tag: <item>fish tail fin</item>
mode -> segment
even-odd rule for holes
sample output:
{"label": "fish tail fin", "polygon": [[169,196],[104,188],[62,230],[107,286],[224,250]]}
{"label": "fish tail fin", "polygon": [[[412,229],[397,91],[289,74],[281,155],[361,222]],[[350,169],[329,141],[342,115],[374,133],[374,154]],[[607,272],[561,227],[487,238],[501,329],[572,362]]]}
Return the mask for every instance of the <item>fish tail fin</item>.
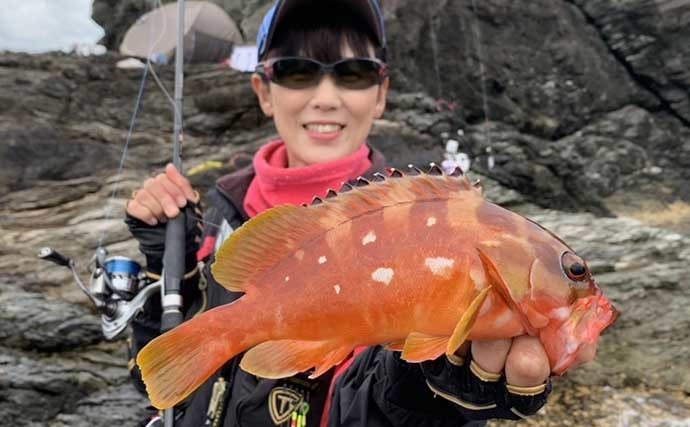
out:
{"label": "fish tail fin", "polygon": [[228,320],[237,309],[237,303],[215,309],[189,320],[172,330],[156,338],[149,343],[138,353],[136,361],[141,370],[143,380],[152,405],[159,409],[167,409],[180,402],[194,391],[228,360],[245,349],[248,346],[239,344],[251,339],[250,329],[240,330],[227,326],[240,324],[243,322],[232,322]]}

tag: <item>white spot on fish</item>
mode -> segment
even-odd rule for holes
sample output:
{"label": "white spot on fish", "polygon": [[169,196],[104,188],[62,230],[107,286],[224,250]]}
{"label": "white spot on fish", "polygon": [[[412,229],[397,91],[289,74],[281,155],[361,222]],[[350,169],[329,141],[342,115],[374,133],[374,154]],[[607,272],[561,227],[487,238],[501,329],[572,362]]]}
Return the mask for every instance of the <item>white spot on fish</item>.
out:
{"label": "white spot on fish", "polygon": [[561,308],[554,309],[550,311],[549,316],[550,318],[563,321],[567,319],[570,315],[570,309],[567,307],[559,307]]}
{"label": "white spot on fish", "polygon": [[295,258],[296,258],[301,261],[303,260],[305,254],[304,250],[301,250],[301,249],[296,252],[295,253]]}
{"label": "white spot on fish", "polygon": [[394,275],[393,269],[389,268],[380,268],[373,272],[371,276],[374,281],[378,282],[383,283],[387,286],[389,285]]}
{"label": "white spot on fish", "polygon": [[454,264],[455,260],[446,258],[439,257],[437,258],[425,258],[425,264],[431,271],[434,275],[439,276],[444,276],[448,275],[449,271]]}
{"label": "white spot on fish", "polygon": [[325,264],[327,262],[327,258],[325,256],[321,256],[318,260],[318,263],[321,264]]}
{"label": "white spot on fish", "polygon": [[482,245],[493,248],[499,247],[501,244],[501,242],[497,240],[486,240],[479,242]]}
{"label": "white spot on fish", "polygon": [[371,243],[374,243],[377,239],[377,237],[373,231],[370,231],[362,240],[362,245],[365,246]]}
{"label": "white spot on fish", "polygon": [[290,276],[286,276],[285,278],[285,282],[289,282],[290,280]]}
{"label": "white spot on fish", "polygon": [[336,293],[337,294],[339,295],[341,291],[341,289],[340,285],[336,284],[335,286],[334,284],[334,289]]}
{"label": "white spot on fish", "polygon": [[433,226],[437,223],[437,219],[435,217],[431,217],[427,219],[426,227],[431,227]]}

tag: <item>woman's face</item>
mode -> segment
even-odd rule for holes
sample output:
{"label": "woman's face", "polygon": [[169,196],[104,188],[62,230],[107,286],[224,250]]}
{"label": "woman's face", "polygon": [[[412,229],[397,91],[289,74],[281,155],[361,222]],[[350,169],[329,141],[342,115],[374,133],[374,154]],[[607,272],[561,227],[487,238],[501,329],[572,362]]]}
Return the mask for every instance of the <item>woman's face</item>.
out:
{"label": "woman's face", "polygon": [[[304,89],[291,89],[263,81],[256,73],[252,78],[252,85],[264,113],[269,117],[273,117],[278,133],[285,143],[287,150],[289,167],[294,168],[336,160],[347,156],[357,151],[366,141],[374,120],[381,117],[385,109],[388,79],[381,84],[365,89],[355,90],[338,87],[331,76],[327,75],[315,86]],[[350,58],[355,56],[350,48],[346,47],[342,52],[342,58]]]}

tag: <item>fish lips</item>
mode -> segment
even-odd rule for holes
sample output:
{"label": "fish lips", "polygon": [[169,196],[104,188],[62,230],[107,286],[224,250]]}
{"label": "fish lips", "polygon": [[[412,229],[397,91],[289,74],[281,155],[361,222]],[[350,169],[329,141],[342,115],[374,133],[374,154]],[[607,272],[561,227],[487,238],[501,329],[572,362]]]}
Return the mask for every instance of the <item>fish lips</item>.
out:
{"label": "fish lips", "polygon": [[600,294],[578,299],[571,307],[571,314],[564,322],[553,322],[542,330],[540,336],[550,360],[552,373],[556,375],[561,375],[571,367],[585,363],[593,359],[597,341],[602,332],[612,325],[620,314],[613,306],[607,298]]}

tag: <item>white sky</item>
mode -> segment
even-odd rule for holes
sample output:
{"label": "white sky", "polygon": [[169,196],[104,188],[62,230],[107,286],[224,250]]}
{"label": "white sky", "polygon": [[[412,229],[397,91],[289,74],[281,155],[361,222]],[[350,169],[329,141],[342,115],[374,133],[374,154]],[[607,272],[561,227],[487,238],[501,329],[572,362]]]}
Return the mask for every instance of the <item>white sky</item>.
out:
{"label": "white sky", "polygon": [[71,48],[76,43],[95,43],[103,36],[104,32],[91,18],[91,8],[92,0],[0,0],[0,51],[5,50],[21,51],[34,53]]}

